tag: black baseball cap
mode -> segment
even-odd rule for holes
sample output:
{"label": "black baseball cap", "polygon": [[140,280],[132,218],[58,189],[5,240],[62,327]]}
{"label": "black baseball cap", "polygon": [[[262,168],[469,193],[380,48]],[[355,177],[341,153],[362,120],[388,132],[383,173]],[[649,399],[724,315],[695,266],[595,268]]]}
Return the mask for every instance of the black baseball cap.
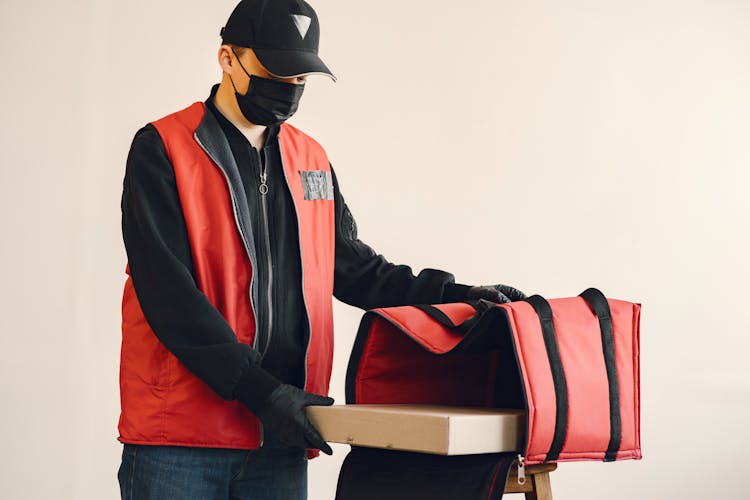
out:
{"label": "black baseball cap", "polygon": [[221,30],[222,43],[252,48],[258,59],[269,72],[279,77],[292,77],[310,74],[326,74],[336,82],[336,78],[318,55],[320,31],[317,15],[311,6],[303,0],[242,0],[234,9],[225,25]]}

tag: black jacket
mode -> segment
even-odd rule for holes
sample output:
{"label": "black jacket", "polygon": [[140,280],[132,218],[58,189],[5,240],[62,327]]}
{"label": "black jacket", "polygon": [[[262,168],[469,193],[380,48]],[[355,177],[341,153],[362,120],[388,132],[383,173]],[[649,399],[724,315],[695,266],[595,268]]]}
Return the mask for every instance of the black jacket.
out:
{"label": "black jacket", "polygon": [[[190,246],[173,170],[155,126],[148,124],[136,132],[127,160],[121,203],[123,238],[134,288],[147,321],[161,342],[194,373],[220,394],[232,394],[253,410],[280,381],[302,387],[304,376],[304,356],[308,333],[301,288],[301,265],[296,214],[280,161],[278,138],[279,126],[268,127],[262,151],[258,151],[212,103],[219,84],[213,86],[206,102],[208,112],[214,113],[226,135],[240,172],[253,219],[252,227],[258,260],[259,303],[257,305],[258,351],[239,344],[233,331],[196,285]],[[444,271],[426,268],[415,276],[409,266],[392,264],[357,237],[356,223],[341,194],[333,168],[335,219],[335,251],[334,296],[340,301],[363,309],[419,303],[457,302],[464,299],[468,286],[454,283],[453,275]],[[268,188],[266,218],[258,188],[262,167],[266,170]],[[269,262],[273,277],[268,295]]]}

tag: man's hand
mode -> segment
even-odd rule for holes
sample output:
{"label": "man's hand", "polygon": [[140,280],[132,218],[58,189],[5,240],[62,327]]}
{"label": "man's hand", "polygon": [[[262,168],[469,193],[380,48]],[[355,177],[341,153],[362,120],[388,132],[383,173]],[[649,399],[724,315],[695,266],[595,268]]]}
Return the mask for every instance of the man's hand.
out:
{"label": "man's hand", "polygon": [[281,384],[269,395],[268,399],[258,412],[258,416],[266,427],[284,443],[290,446],[304,448],[316,448],[331,456],[332,450],[306,416],[304,408],[309,405],[331,406],[335,399],[310,393],[289,384]]}
{"label": "man's hand", "polygon": [[507,285],[497,284],[499,285],[475,286],[471,287],[467,292],[466,299],[468,300],[485,299],[497,303],[506,303],[526,299],[526,295],[521,291],[513,287]]}

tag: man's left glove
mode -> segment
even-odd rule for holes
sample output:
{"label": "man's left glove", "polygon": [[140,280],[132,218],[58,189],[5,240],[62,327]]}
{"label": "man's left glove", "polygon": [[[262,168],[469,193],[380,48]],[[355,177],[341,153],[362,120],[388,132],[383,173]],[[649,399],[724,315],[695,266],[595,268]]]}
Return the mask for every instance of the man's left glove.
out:
{"label": "man's left glove", "polygon": [[323,439],[319,432],[306,416],[305,408],[310,405],[331,406],[335,399],[307,392],[290,384],[280,384],[270,395],[267,401],[262,404],[257,414],[261,420],[277,437],[281,441],[289,446],[305,448],[317,448],[329,455],[333,453],[331,448]]}
{"label": "man's left glove", "polygon": [[508,285],[499,284],[497,285],[473,286],[467,291],[466,298],[468,300],[485,299],[497,303],[506,303],[526,299],[526,295],[521,291]]}

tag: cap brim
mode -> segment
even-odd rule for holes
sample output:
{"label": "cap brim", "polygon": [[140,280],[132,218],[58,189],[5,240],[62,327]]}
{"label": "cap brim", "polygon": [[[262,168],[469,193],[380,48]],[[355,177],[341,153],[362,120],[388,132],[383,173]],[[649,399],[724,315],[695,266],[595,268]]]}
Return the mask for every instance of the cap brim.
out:
{"label": "cap brim", "polygon": [[286,78],[312,74],[322,74],[330,77],[335,82],[336,78],[330,70],[314,52],[303,51],[253,48],[254,53],[263,66],[273,75]]}

